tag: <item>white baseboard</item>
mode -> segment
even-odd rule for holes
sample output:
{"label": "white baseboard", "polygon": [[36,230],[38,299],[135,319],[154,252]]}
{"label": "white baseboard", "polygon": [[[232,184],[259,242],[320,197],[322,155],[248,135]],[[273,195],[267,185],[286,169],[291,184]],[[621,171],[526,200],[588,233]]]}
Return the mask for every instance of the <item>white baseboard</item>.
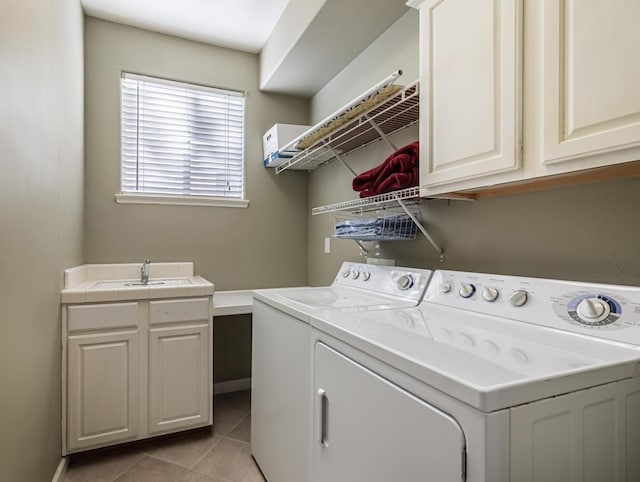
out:
{"label": "white baseboard", "polygon": [[53,477],[52,482],[64,482],[67,468],[68,465],[68,461],[67,457],[62,457],[62,458],[55,472]]}
{"label": "white baseboard", "polygon": [[238,391],[247,390],[251,388],[251,378],[238,379],[215,383],[213,385],[213,390],[215,395],[220,394]]}

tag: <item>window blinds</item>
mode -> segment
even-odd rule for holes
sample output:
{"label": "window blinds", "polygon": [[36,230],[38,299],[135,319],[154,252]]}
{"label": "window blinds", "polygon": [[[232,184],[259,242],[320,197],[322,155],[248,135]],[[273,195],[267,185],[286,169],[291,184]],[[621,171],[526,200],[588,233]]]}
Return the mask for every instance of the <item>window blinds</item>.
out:
{"label": "window blinds", "polygon": [[172,196],[189,195],[242,199],[244,186],[244,94],[123,73],[121,81],[122,160],[122,192],[149,193]]}

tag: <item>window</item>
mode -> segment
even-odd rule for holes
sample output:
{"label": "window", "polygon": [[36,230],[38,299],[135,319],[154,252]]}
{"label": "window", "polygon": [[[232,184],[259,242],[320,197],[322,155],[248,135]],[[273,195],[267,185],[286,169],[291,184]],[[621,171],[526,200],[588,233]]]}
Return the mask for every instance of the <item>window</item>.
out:
{"label": "window", "polygon": [[121,123],[122,135],[121,194],[115,196],[119,202],[140,202],[229,205],[248,204],[244,199],[244,93],[234,92],[124,73],[121,79]]}

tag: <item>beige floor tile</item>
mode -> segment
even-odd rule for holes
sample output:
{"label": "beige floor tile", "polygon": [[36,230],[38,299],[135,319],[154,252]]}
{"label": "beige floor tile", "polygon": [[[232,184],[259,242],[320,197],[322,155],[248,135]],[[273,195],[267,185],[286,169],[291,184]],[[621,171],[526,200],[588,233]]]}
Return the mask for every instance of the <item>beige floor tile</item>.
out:
{"label": "beige floor tile", "polygon": [[247,413],[230,408],[224,405],[216,406],[214,403],[214,415],[212,432],[216,434],[225,435],[229,433],[241,420],[247,416]]}
{"label": "beige floor tile", "polygon": [[68,468],[65,477],[65,482],[112,482],[118,477],[142,460],[144,456],[139,450],[133,452],[129,452],[101,455],[96,458],[91,458],[72,462]]}
{"label": "beige floor tile", "polygon": [[195,471],[209,475],[223,478],[235,482],[264,481],[251,455],[249,444],[227,439],[223,439],[210,450],[194,468]]}
{"label": "beige floor tile", "polygon": [[159,442],[146,448],[144,452],[148,455],[164,461],[192,468],[199,459],[216,443],[220,440],[220,437],[212,433],[196,433]]}
{"label": "beige floor tile", "polygon": [[251,409],[251,390],[245,390],[243,391],[227,393],[215,396],[214,407],[216,402],[217,403],[233,409],[249,413]]}
{"label": "beige floor tile", "polygon": [[229,432],[226,436],[233,439],[248,443],[250,442],[251,422],[251,418],[249,414],[237,424],[233,430]]}
{"label": "beige floor tile", "polygon": [[191,476],[192,472],[185,468],[166,462],[149,457],[144,457],[144,459],[126,472],[115,481],[120,482],[185,482]]}
{"label": "beige floor tile", "polygon": [[210,476],[194,472],[184,482],[229,482],[228,480],[217,477]]}

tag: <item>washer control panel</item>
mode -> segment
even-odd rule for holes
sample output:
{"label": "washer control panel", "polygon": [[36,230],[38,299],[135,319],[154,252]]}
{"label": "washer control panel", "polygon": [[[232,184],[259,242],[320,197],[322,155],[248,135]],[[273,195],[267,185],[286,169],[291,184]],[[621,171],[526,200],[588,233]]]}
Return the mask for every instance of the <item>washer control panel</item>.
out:
{"label": "washer control panel", "polygon": [[335,279],[333,285],[356,287],[370,291],[391,295],[413,300],[416,304],[421,301],[432,273],[432,271],[424,269],[399,267],[348,262],[344,262]]}
{"label": "washer control panel", "polygon": [[477,273],[437,270],[433,275],[423,301],[467,310],[488,315],[580,333],[640,346],[640,287],[610,285]]}

